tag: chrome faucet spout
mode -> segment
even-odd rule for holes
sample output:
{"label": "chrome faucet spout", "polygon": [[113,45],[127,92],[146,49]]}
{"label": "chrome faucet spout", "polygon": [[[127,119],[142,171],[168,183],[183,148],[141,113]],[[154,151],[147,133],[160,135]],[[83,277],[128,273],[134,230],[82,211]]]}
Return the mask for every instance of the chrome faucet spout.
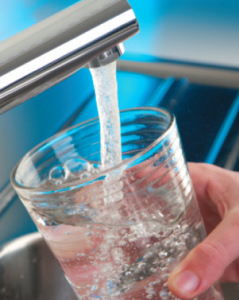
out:
{"label": "chrome faucet spout", "polygon": [[104,52],[89,62],[85,67],[90,68],[96,68],[107,65],[108,64],[118,59],[123,54],[125,50],[123,44],[121,43]]}
{"label": "chrome faucet spout", "polygon": [[92,68],[105,65],[119,58],[124,51],[121,43],[135,34],[139,31],[138,23],[134,13],[127,0],[83,0],[66,9],[35,25],[0,43],[0,114],[40,93],[73,74],[81,68],[85,66]]}

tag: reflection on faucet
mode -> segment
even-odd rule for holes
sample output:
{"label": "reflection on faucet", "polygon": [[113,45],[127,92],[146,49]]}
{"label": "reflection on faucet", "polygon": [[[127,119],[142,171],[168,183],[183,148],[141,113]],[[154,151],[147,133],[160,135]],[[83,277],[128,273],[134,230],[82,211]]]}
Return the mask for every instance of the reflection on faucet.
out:
{"label": "reflection on faucet", "polygon": [[0,43],[0,114],[10,109],[47,89],[71,75],[84,66],[93,67],[97,67],[108,64],[119,57],[123,54],[123,48],[120,43],[138,32],[139,28],[137,20],[133,11],[129,4],[126,0],[84,0],[72,6],[29,28],[22,32]]}

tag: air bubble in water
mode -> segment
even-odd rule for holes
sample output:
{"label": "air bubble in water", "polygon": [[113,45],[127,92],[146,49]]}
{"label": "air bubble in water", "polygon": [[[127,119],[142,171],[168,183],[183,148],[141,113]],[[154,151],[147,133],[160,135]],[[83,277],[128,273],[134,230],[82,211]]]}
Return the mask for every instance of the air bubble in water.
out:
{"label": "air bubble in water", "polygon": [[91,291],[97,290],[98,289],[98,285],[93,285],[91,289]]}
{"label": "air bubble in water", "polygon": [[88,236],[92,236],[93,234],[93,232],[91,231],[89,231],[85,234]]}
{"label": "air bubble in water", "polygon": [[71,173],[75,175],[79,175],[80,173],[84,171],[88,171],[90,169],[91,165],[90,163],[82,158],[78,158],[80,157],[76,158],[75,158],[67,160],[64,165]]}
{"label": "air bubble in water", "polygon": [[124,253],[122,249],[120,248],[115,248],[111,251],[112,257],[113,257],[116,264],[121,264],[123,263]]}
{"label": "air bubble in water", "polygon": [[98,173],[101,169],[102,169],[100,164],[96,163],[93,163],[92,167],[95,171],[96,169]]}
{"label": "air bubble in water", "polygon": [[124,246],[128,243],[125,242],[127,241],[122,240],[118,241],[118,245],[120,246]]}
{"label": "air bubble in water", "polygon": [[49,173],[49,181],[57,185],[59,185],[63,183],[67,180],[69,175],[69,171],[65,168],[62,166],[56,166],[51,169]]}
{"label": "air bubble in water", "polygon": [[83,253],[79,253],[78,252],[77,257],[84,257],[86,255]]}
{"label": "air bubble in water", "polygon": [[148,253],[143,256],[144,261],[145,260],[149,260],[148,259],[153,256],[153,253],[151,252]]}
{"label": "air bubble in water", "polygon": [[169,297],[167,291],[163,290],[159,293],[159,297],[160,296],[162,300],[169,300]]}
{"label": "air bubble in water", "polygon": [[84,173],[80,174],[80,179],[83,179],[81,180],[88,178],[91,174],[90,173],[86,171],[87,172],[82,172]]}
{"label": "air bubble in water", "polygon": [[159,257],[162,258],[162,259],[167,257],[167,252],[163,251],[161,252],[159,252]]}
{"label": "air bubble in water", "polygon": [[130,265],[125,264],[123,265],[122,266],[122,270],[123,272],[127,270],[129,266]]}
{"label": "air bubble in water", "polygon": [[186,224],[185,223],[182,227],[182,232],[184,233],[188,230],[189,226]]}
{"label": "air bubble in water", "polygon": [[99,170],[94,168],[91,170],[91,174],[94,175],[99,173]]}
{"label": "air bubble in water", "polygon": [[146,267],[146,263],[140,263],[139,266],[140,269],[142,269]]}
{"label": "air bubble in water", "polygon": [[168,282],[165,282],[163,285],[164,288],[168,288]]}
{"label": "air bubble in water", "polygon": [[149,270],[153,273],[156,273],[157,271],[157,269],[156,268],[152,268]]}
{"label": "air bubble in water", "polygon": [[150,286],[154,286],[155,284],[155,282],[151,282],[150,285]]}

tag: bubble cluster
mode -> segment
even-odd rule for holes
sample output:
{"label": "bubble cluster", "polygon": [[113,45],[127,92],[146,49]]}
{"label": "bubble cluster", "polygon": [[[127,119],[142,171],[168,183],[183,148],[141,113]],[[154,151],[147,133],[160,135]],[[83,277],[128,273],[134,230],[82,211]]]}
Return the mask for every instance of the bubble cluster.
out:
{"label": "bubble cluster", "polygon": [[[71,283],[75,288],[82,287],[79,293],[82,299],[89,300],[97,298],[106,299],[117,297],[122,298],[133,299],[135,295],[130,293],[138,288],[140,289],[140,297],[135,299],[164,300],[179,300],[170,291],[167,284],[168,276],[193,247],[194,247],[201,241],[204,236],[204,228],[197,212],[192,209],[184,213],[177,223],[167,226],[163,225],[155,219],[144,221],[137,219],[133,216],[126,220],[129,222],[122,224],[117,221],[122,221],[119,209],[114,209],[111,214],[102,214],[102,218],[100,223],[88,222],[83,225],[80,224],[70,229],[63,224],[54,228],[61,227],[65,237],[67,237],[67,245],[58,236],[58,242],[53,245],[58,247],[57,255]],[[67,169],[76,174],[84,174],[80,172],[90,172],[89,164],[78,164],[78,173],[73,167],[72,160],[68,165]],[[73,234],[74,230],[80,230],[78,235],[82,241],[76,243]],[[52,174],[56,173],[60,179],[65,173],[60,170],[52,170]],[[42,225],[46,227],[53,224],[47,224],[42,218]],[[116,194],[120,191],[120,187],[113,187]],[[69,211],[67,217],[74,215],[74,212]],[[198,296],[198,300],[205,299]],[[62,258],[59,256],[62,251]],[[222,300],[218,296],[217,300]]]}
{"label": "bubble cluster", "polygon": [[94,162],[90,162],[82,158],[78,157],[76,158],[68,159],[64,164],[55,166],[49,171],[49,174],[47,180],[47,185],[59,185],[75,180],[84,180],[90,177],[91,176],[98,174],[101,168],[100,165]]}
{"label": "bubble cluster", "polygon": [[124,261],[124,254],[123,250],[119,247],[117,248],[112,249],[111,253],[114,260],[116,264],[122,264]]}
{"label": "bubble cluster", "polygon": [[51,169],[49,173],[49,181],[56,185],[60,185],[66,181],[69,175],[69,170],[65,168],[62,166],[56,166]]}

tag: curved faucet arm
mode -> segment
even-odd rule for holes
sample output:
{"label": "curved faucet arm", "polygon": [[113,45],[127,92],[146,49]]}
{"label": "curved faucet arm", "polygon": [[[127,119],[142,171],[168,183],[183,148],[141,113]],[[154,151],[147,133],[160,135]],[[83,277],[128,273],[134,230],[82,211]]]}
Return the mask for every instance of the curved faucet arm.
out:
{"label": "curved faucet arm", "polygon": [[91,67],[97,67],[109,63],[113,60],[117,59],[122,53],[122,48],[119,44],[139,31],[138,22],[132,9],[126,0],[83,0],[43,21],[0,43],[0,114],[29,99],[68,77],[87,64]]}

